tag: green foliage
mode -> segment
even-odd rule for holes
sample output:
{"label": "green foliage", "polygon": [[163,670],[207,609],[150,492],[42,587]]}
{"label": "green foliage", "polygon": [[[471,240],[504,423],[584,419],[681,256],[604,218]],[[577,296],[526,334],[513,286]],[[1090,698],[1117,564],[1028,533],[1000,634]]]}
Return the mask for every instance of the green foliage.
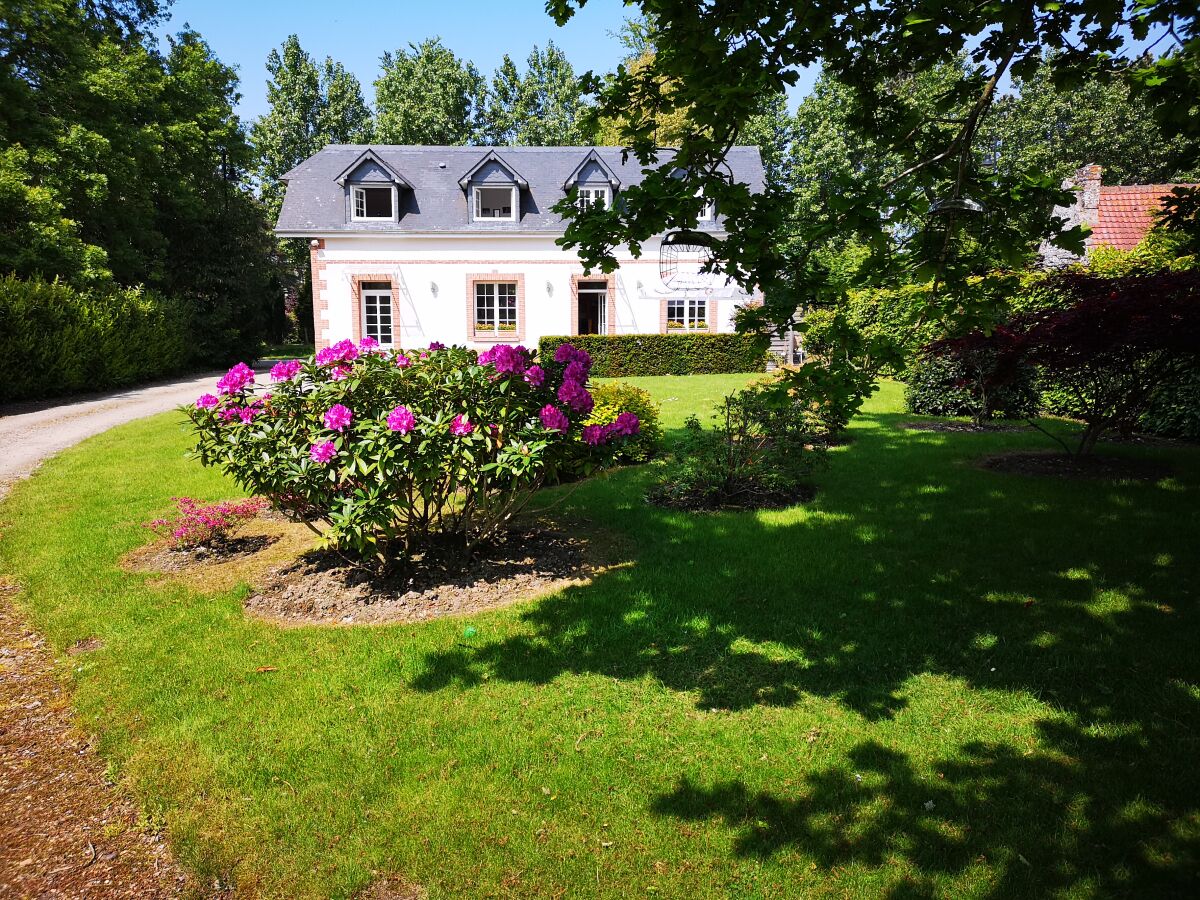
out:
{"label": "green foliage", "polygon": [[524,75],[520,73],[511,58],[506,54],[494,75],[480,106],[476,138],[482,144],[523,146],[582,145],[590,143],[590,133],[583,121],[587,107],[579,80],[563,51],[550,41],[544,51],[535,45],[528,56]]}
{"label": "green foliage", "polygon": [[609,382],[595,385],[591,391],[595,406],[584,424],[593,425],[607,425],[614,422],[622,412],[632,412],[638,417],[640,425],[639,432],[625,441],[617,452],[616,461],[626,463],[644,463],[658,454],[663,436],[663,430],[660,424],[660,408],[649,392],[633,385],[621,382]]}
{"label": "green foliage", "polygon": [[541,358],[550,359],[560,345],[569,343],[592,354],[594,374],[601,377],[615,377],[653,375],[713,374],[762,371],[765,367],[767,339],[754,335],[693,333],[689,334],[675,334],[548,336],[541,338],[538,349]]}
{"label": "green foliage", "polygon": [[817,439],[812,416],[806,407],[777,383],[755,385],[726,397],[712,416],[716,427],[705,430],[694,415],[685,422],[686,432],[676,449],[677,460],[666,478],[652,489],[648,499],[661,505],[689,509],[748,508],[790,505],[805,497],[811,490],[805,480],[824,458],[824,443]]}
{"label": "green foliage", "polygon": [[970,416],[978,424],[997,418],[1015,419],[1032,417],[1037,414],[1041,399],[1030,372],[1024,369],[1010,382],[993,387],[987,382],[994,369],[994,360],[977,360],[974,365],[947,355],[925,354],[916,359],[907,372],[904,396],[907,411],[920,415],[943,416]]}
{"label": "green foliage", "polygon": [[1127,251],[1104,245],[1096,247],[1089,252],[1086,269],[1091,273],[1105,277],[1113,277],[1169,271],[1186,271],[1196,268],[1198,264],[1197,256],[1189,251],[1188,238],[1180,233],[1154,227],[1136,247]]}
{"label": "green foliage", "polygon": [[66,284],[20,279],[12,275],[0,278],[0,402],[50,397],[67,393],[126,386],[185,370],[189,361],[189,315],[179,302],[139,289],[99,288],[84,293]]}
{"label": "green foliage", "polygon": [[387,144],[460,145],[471,141],[483,94],[484,81],[473,64],[460,59],[436,37],[382,56],[382,73],[375,82],[376,100],[375,141]]}
{"label": "green foliage", "polygon": [[1200,441],[1200,367],[1193,365],[1190,370],[1183,372],[1178,379],[1159,388],[1152,397],[1148,408],[1139,421],[1139,429],[1148,433],[1166,437],[1181,438],[1193,441]]}

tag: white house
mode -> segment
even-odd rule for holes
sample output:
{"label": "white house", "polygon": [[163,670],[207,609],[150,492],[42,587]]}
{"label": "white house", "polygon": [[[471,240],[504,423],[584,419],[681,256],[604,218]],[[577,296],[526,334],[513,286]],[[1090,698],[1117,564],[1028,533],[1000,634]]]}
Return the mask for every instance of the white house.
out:
{"label": "white house", "polygon": [[[720,211],[709,205],[701,222],[646,243],[640,260],[619,252],[619,271],[587,274],[575,253],[555,245],[566,224],[551,208],[574,190],[581,205],[617,203],[623,189],[642,180],[637,161],[623,162],[621,148],[330,145],[288,172],[286,194],[276,230],[279,236],[310,241],[316,346],[322,348],[345,338],[373,337],[386,346],[420,347],[434,341],[485,348],[500,341],[533,345],[544,335],[733,331],[733,310],[753,298],[722,277],[699,273],[705,250],[696,232],[718,238],[724,231]],[[730,176],[756,190],[763,188],[763,167],[757,147],[741,147],[732,149],[726,163]]]}

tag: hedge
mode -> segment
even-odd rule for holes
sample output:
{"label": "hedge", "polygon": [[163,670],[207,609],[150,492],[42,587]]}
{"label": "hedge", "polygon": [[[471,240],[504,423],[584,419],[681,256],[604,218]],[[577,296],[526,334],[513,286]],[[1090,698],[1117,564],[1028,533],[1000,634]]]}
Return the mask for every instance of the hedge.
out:
{"label": "hedge", "polygon": [[143,290],[113,288],[83,293],[62,283],[0,277],[0,402],[50,397],[68,393],[121,387],[172,374],[188,368],[189,316],[182,304]]}
{"label": "hedge", "polygon": [[658,334],[551,336],[540,338],[539,353],[543,360],[551,359],[559,346],[567,342],[587,351],[593,359],[592,375],[604,377],[740,373],[765,370],[769,340],[758,335],[692,333],[688,334]]}

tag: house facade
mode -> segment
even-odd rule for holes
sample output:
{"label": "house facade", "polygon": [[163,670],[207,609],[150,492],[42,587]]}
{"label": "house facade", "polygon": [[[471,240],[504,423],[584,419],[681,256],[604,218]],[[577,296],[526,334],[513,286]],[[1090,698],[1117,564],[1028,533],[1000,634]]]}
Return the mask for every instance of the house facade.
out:
{"label": "house facade", "polygon": [[[385,346],[418,347],[436,341],[484,349],[502,341],[533,346],[543,335],[732,332],[735,309],[755,298],[721,276],[702,273],[706,240],[723,235],[721,212],[708,203],[699,222],[645,243],[638,259],[626,249],[618,250],[619,269],[612,273],[586,272],[577,255],[556,245],[566,223],[551,207],[570,195],[583,208],[619,203],[621,191],[641,180],[641,167],[633,160],[623,162],[621,148],[569,147],[518,148],[330,145],[285,174],[287,189],[276,232],[280,237],[306,239],[310,244],[316,348],[345,339],[374,338]],[[727,157],[728,175],[756,191],[763,187],[763,167],[757,147],[737,147]]]}

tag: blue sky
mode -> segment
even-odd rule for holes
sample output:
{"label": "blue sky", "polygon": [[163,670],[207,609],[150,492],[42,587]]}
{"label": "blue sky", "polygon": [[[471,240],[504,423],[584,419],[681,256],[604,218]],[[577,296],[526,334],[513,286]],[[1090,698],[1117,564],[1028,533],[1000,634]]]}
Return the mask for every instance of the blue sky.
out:
{"label": "blue sky", "polygon": [[[378,75],[380,54],[438,34],[457,55],[472,60],[488,78],[507,52],[521,66],[533,45],[553,41],[563,49],[577,70],[610,71],[624,54],[621,46],[612,35],[634,11],[617,0],[592,0],[562,29],[544,11],[544,0],[347,0],[176,0],[162,34],[178,32],[186,22],[202,34],[222,61],[238,67],[243,98],[238,111],[245,120],[266,112],[264,64],[269,51],[293,32],[299,35],[303,47],[318,60],[330,55],[357,75],[369,102],[373,99],[373,82]],[[794,99],[806,92],[812,79],[808,77]]]}

